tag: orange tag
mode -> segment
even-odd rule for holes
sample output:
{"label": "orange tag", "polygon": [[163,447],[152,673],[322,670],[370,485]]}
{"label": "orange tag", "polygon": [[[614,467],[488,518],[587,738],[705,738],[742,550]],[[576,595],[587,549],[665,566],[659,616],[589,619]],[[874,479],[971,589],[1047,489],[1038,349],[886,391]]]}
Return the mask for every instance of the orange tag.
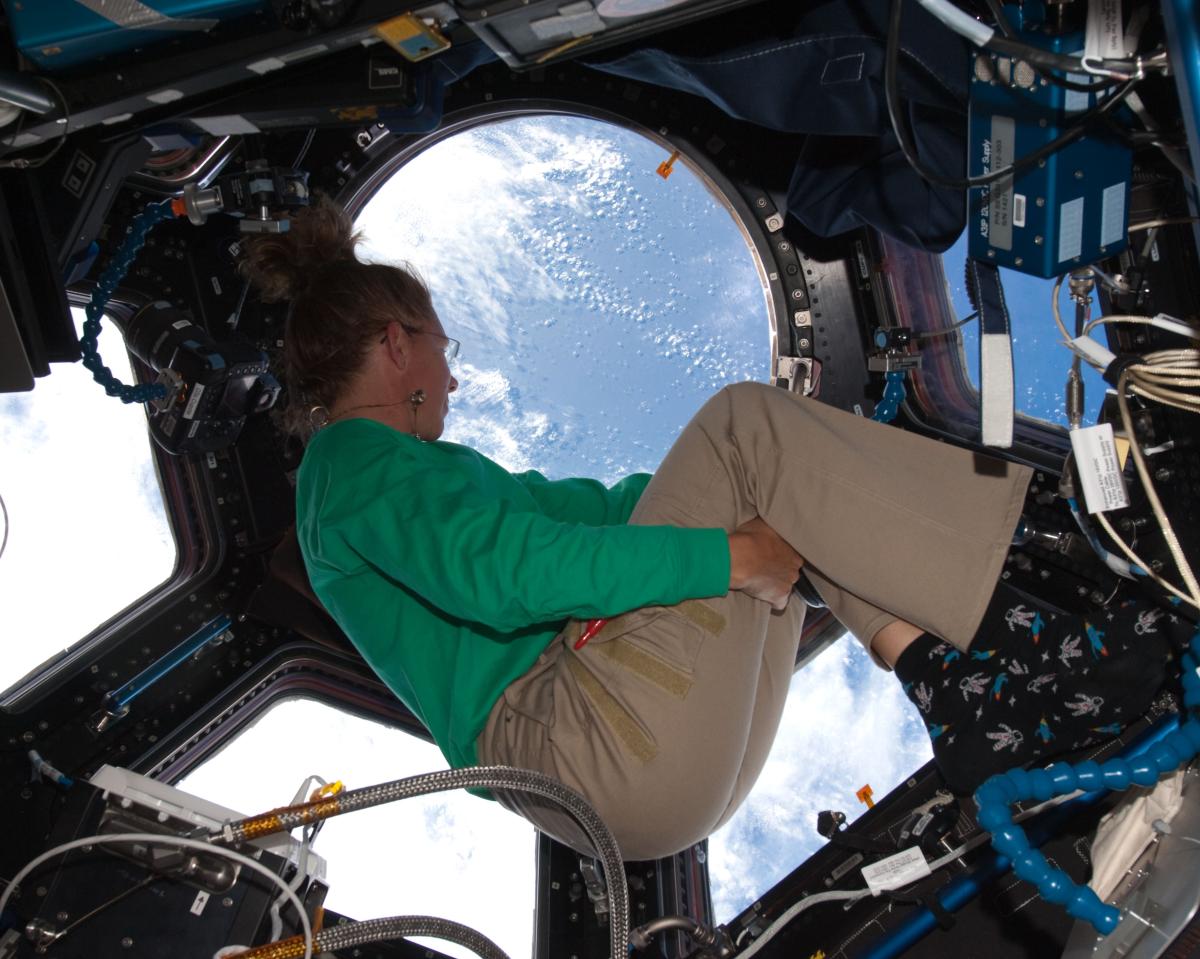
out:
{"label": "orange tag", "polygon": [[855,794],[857,799],[871,809],[874,805],[873,798],[873,791],[869,784],[860,788]]}
{"label": "orange tag", "polygon": [[656,171],[663,179],[667,179],[673,171],[674,165],[680,155],[680,150],[674,150],[668,159],[664,161],[657,167]]}

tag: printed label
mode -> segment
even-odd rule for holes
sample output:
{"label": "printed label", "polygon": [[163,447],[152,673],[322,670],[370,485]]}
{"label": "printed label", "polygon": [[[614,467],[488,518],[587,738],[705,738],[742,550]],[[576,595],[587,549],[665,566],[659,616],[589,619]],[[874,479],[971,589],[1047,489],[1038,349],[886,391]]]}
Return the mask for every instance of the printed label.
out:
{"label": "printed label", "polygon": [[908,884],[931,874],[928,864],[920,849],[914,847],[903,851],[873,864],[863,867],[862,874],[873,895],[877,895],[883,891],[897,888]]}
{"label": "printed label", "polygon": [[1085,55],[1089,59],[1121,57],[1124,52],[1124,32],[1120,0],[1089,0],[1085,40]]}
{"label": "printed label", "polygon": [[1026,224],[1026,195],[1014,194],[1013,201],[1013,226],[1023,228]]}
{"label": "printed label", "polygon": [[1084,210],[1084,198],[1081,197],[1062,204],[1059,209],[1059,234],[1058,263],[1081,256],[1082,242]]}
{"label": "printed label", "polygon": [[[989,244],[994,247],[1008,251],[1012,250],[1013,208],[1012,177],[1006,177],[990,185],[988,194]],[[990,149],[991,171],[1000,170],[1011,165],[1014,157],[1015,122],[1013,118],[997,115],[992,118]]]}
{"label": "printed label", "polygon": [[1100,240],[1101,246],[1108,246],[1119,242],[1125,237],[1125,201],[1126,185],[1124,181],[1104,189],[1102,196],[1101,231]]}
{"label": "printed label", "polygon": [[211,895],[204,891],[199,891],[196,896],[189,910],[191,914],[198,916],[202,914]]}
{"label": "printed label", "polygon": [[196,383],[193,389],[183,413],[183,418],[188,419],[194,418],[200,399],[204,392],[205,388],[204,384]]}
{"label": "printed label", "polygon": [[1118,454],[1114,440],[1112,425],[1108,423],[1071,431],[1070,436],[1088,512],[1095,513],[1122,508],[1130,504],[1120,470]]}
{"label": "printed label", "polygon": [[830,875],[834,882],[838,880],[856,866],[863,861],[864,857],[861,853],[856,853],[832,870]]}

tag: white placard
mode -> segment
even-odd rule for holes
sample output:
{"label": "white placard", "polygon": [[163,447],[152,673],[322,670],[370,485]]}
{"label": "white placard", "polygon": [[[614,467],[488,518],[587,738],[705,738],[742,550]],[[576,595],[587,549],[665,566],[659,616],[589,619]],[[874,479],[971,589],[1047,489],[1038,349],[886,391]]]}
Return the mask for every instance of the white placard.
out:
{"label": "white placard", "polygon": [[1091,514],[1129,506],[1129,501],[1121,473],[1120,464],[1111,424],[1107,423],[1071,431],[1070,436],[1087,510]]}
{"label": "white placard", "polygon": [[927,861],[919,848],[912,847],[865,867],[861,870],[864,878],[873,895],[877,895],[883,891],[902,887],[930,875],[930,871]]}
{"label": "white placard", "polygon": [[1120,0],[1089,0],[1085,40],[1085,54],[1089,60],[1108,58],[1120,58],[1124,53],[1124,31],[1121,4]]}

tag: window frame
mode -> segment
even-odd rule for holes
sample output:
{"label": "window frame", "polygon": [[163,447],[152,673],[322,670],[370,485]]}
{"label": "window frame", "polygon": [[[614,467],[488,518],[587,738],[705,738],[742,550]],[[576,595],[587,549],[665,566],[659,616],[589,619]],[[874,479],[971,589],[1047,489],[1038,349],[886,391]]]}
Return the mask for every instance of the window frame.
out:
{"label": "window frame", "polygon": [[[19,712],[71,681],[89,663],[115,650],[132,634],[143,629],[217,572],[220,559],[220,531],[214,519],[212,486],[207,476],[192,460],[167,454],[150,436],[147,420],[147,435],[153,468],[163,497],[164,513],[177,550],[173,570],[162,583],[102,620],[88,633],[0,691],[0,712]],[[104,320],[121,330],[143,304],[113,299],[107,304]],[[126,348],[135,380],[139,383],[153,381],[153,373]],[[85,307],[91,298],[78,290],[68,290],[68,306],[73,309]],[[98,400],[115,403],[116,399],[105,397],[97,385]]]}
{"label": "window frame", "polygon": [[[921,348],[922,365],[907,380],[908,396],[902,407],[907,418],[920,430],[948,440],[960,446],[999,455],[1040,470],[1058,471],[1071,445],[1066,428],[1016,411],[1012,448],[1000,449],[983,446],[980,440],[980,393],[972,384],[967,372],[962,333],[956,332],[937,338]],[[939,255],[910,248],[883,234],[872,234],[872,252],[879,267],[874,276],[874,290],[878,308],[891,327],[907,327],[918,333],[947,329],[960,319],[952,308],[944,265]]]}

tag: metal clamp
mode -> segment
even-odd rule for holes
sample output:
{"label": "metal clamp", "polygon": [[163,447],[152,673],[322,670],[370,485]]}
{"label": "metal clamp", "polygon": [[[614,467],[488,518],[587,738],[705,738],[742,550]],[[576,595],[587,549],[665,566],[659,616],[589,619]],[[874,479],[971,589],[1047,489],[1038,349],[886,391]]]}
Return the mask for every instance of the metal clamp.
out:
{"label": "metal clamp", "polygon": [[804,396],[811,395],[813,387],[813,358],[803,357],[779,356],[776,361],[774,377],[777,381],[784,381],[788,390]]}

